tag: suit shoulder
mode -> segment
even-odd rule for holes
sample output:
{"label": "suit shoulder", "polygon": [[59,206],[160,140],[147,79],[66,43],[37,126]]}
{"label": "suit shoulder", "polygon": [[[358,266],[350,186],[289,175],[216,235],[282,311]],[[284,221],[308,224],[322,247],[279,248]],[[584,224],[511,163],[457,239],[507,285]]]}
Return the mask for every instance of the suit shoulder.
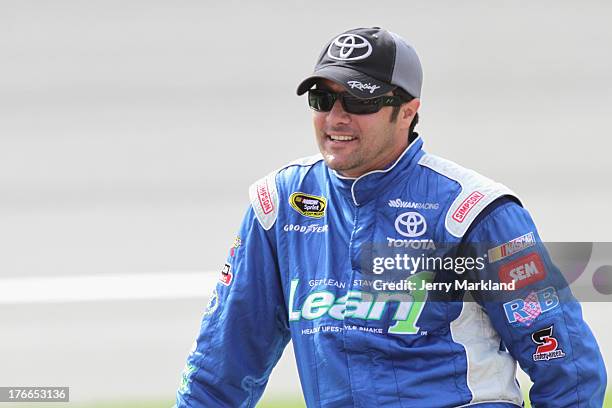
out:
{"label": "suit shoulder", "polygon": [[258,180],[249,187],[249,196],[251,205],[258,220],[265,230],[269,230],[274,224],[278,216],[279,200],[279,185],[289,182],[295,177],[299,177],[300,174],[308,172],[312,167],[323,160],[321,154],[311,156],[303,157],[290,162],[271,172],[264,177]]}
{"label": "suit shoulder", "polygon": [[473,170],[464,167],[452,161],[430,154],[424,154],[419,161],[419,165],[449,180],[457,183],[460,187],[447,211],[445,219],[445,226],[448,232],[456,237],[463,237],[470,226],[482,211],[500,197],[507,196],[513,197],[520,203],[519,199],[514,192],[504,185],[484,176]]}

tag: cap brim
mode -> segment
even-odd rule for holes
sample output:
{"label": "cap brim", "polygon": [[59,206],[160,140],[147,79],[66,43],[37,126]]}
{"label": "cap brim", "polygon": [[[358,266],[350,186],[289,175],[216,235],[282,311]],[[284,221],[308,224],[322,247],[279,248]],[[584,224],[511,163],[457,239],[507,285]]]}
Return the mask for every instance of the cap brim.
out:
{"label": "cap brim", "polygon": [[377,97],[386,94],[395,88],[395,86],[377,80],[356,70],[342,66],[328,65],[316,71],[309,77],[302,81],[297,88],[297,94],[301,95],[308,91],[319,79],[328,79],[344,87],[352,95],[358,98],[365,99]]}

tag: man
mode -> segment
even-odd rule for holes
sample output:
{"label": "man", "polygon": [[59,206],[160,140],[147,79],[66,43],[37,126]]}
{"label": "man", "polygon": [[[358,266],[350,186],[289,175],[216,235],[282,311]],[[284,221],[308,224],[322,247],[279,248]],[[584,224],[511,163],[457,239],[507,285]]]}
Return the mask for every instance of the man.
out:
{"label": "man", "polygon": [[[300,83],[297,94],[308,93],[309,106],[314,110],[314,128],[321,155],[293,162],[261,179],[250,188],[251,203],[204,316],[201,331],[190,356],[177,397],[177,407],[253,407],[263,393],[269,375],[289,340],[293,341],[303,391],[308,407],[459,407],[522,407],[523,398],[515,377],[517,361],[533,380],[530,398],[535,407],[601,407],[605,390],[606,375],[599,349],[558,269],[550,261],[530,216],[509,189],[457,164],[423,152],[423,140],[415,133],[423,75],[416,51],[398,36],[380,28],[356,28],[333,38],[323,49],[312,76]],[[437,257],[439,264],[410,268],[409,262]],[[493,292],[477,282],[506,287]],[[477,286],[452,286],[457,282],[471,282]]]}

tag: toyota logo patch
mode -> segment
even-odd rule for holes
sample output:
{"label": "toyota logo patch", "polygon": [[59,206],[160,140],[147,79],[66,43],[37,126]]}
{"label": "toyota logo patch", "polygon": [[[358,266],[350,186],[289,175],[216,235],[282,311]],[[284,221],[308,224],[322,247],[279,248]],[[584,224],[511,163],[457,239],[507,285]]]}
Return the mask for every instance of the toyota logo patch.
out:
{"label": "toyota logo patch", "polygon": [[396,218],[395,223],[395,227],[397,232],[401,235],[410,238],[418,237],[422,235],[426,232],[427,227],[425,219],[422,215],[416,212],[406,212],[401,214]]}
{"label": "toyota logo patch", "polygon": [[327,54],[329,57],[335,60],[346,61],[355,61],[367,58],[372,52],[372,47],[368,40],[362,36],[354,34],[342,34],[332,41],[328,49]]}

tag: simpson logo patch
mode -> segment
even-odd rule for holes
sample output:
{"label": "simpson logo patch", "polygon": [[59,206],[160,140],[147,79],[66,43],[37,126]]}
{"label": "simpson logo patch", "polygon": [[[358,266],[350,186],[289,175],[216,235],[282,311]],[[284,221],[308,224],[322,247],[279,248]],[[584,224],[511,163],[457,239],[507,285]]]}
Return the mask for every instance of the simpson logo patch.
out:
{"label": "simpson logo patch", "polygon": [[264,214],[270,214],[274,209],[273,203],[268,186],[266,181],[265,181],[257,185],[257,192],[258,198],[262,208]]}
{"label": "simpson logo patch", "polygon": [[484,198],[483,194],[477,191],[472,192],[461,204],[455,212],[453,213],[452,218],[456,221],[460,223],[464,221],[470,211],[475,207],[478,202]]}
{"label": "simpson logo patch", "polygon": [[326,198],[299,192],[296,192],[290,195],[289,202],[292,208],[302,215],[311,218],[321,218],[324,216],[327,205]]}

